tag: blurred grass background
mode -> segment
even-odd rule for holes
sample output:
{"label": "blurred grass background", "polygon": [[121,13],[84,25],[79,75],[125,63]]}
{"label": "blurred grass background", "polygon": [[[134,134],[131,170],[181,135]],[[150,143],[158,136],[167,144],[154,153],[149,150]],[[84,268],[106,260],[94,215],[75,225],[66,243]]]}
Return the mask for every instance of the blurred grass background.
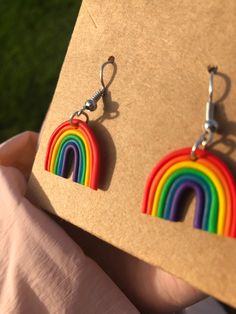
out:
{"label": "blurred grass background", "polygon": [[39,130],[44,117],[53,95],[59,74],[65,55],[77,16],[80,8],[81,0],[42,0],[38,1],[26,0],[20,0],[16,1],[0,1],[0,47],[0,142],[24,130]]}

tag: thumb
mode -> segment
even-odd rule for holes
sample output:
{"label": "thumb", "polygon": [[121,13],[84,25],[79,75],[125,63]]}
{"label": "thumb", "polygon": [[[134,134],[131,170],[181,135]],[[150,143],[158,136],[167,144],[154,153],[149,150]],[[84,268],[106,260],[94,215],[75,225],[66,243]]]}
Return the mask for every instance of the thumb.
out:
{"label": "thumb", "polygon": [[28,179],[33,163],[36,152],[37,146],[38,134],[34,132],[27,131],[16,136],[1,144],[0,147],[0,165],[9,166],[14,167],[21,171],[27,180]]}

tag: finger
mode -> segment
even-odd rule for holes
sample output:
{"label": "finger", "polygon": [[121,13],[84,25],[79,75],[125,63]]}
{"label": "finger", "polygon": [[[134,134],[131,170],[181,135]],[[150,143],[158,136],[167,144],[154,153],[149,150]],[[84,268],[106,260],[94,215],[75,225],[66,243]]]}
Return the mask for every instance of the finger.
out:
{"label": "finger", "polygon": [[0,165],[9,166],[16,168],[22,172],[26,179],[28,178],[30,173],[36,152],[37,146],[38,134],[34,132],[27,131],[16,136],[1,144],[0,147]]}

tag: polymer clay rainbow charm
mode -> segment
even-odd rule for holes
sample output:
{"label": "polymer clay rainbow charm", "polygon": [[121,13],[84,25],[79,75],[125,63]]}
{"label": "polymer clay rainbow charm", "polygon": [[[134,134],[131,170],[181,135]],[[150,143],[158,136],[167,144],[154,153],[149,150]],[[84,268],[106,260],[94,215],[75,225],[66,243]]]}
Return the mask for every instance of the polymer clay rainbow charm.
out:
{"label": "polymer clay rainbow charm", "polygon": [[213,233],[230,237],[236,237],[236,185],[234,179],[227,166],[218,158],[206,150],[206,146],[212,141],[213,135],[217,128],[217,123],[213,118],[214,104],[212,103],[213,85],[213,76],[218,69],[214,67],[209,69],[210,74],[209,97],[207,104],[207,118],[204,125],[204,132],[196,142],[193,147],[182,149],[171,153],[162,159],[153,170],[147,181],[144,194],[142,209],[142,213],[172,221],[179,221],[181,217],[181,213],[183,205],[182,202],[189,190],[193,190],[196,196],[196,200],[194,220],[193,224],[194,228],[201,229]]}
{"label": "polymer clay rainbow charm", "polygon": [[73,181],[89,187],[96,190],[97,189],[99,173],[99,151],[96,139],[93,134],[87,123],[77,119],[73,119],[71,123],[67,121],[58,126],[51,136],[48,146],[45,162],[45,170],[60,176],[65,177],[67,176],[70,155],[73,154],[74,163],[73,164]]}
{"label": "polymer clay rainbow charm", "polygon": [[[83,185],[91,188],[95,190],[98,188],[98,184],[100,167],[100,159],[99,148],[95,137],[91,129],[88,125],[89,117],[86,111],[93,111],[97,109],[97,102],[104,95],[106,90],[114,78],[116,66],[114,57],[110,56],[107,61],[100,66],[100,73],[99,73],[101,84],[101,88],[89,99],[88,99],[80,110],[76,111],[71,115],[70,119],[57,127],[49,139],[45,160],[44,167],[45,170],[62,177],[67,178],[72,171],[72,180]],[[103,78],[105,66],[109,64],[113,65],[113,73],[109,82],[105,86]],[[85,116],[86,120],[85,122],[78,118],[82,115]]]}
{"label": "polymer clay rainbow charm", "polygon": [[181,216],[181,202],[185,196],[189,189],[194,190],[196,197],[195,215],[193,224],[195,228],[205,230],[209,232],[236,238],[236,189],[234,180],[226,165],[218,158],[212,154],[204,150],[195,150],[198,157],[195,161],[191,159],[191,148],[185,148],[172,153],[163,158],[153,170],[147,182],[145,190],[142,211],[143,213],[173,221],[178,221]]}

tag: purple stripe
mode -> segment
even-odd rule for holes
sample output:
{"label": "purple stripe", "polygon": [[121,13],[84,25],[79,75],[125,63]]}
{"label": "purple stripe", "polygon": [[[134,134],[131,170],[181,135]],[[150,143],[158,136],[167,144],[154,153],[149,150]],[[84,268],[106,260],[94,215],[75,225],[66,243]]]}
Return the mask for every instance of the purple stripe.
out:
{"label": "purple stripe", "polygon": [[71,149],[74,153],[74,159],[73,176],[73,181],[77,181],[78,172],[79,160],[78,152],[76,148],[75,148],[73,144],[69,144],[65,149],[65,151],[62,166],[62,172],[61,172],[63,177],[65,176],[66,164],[68,161],[67,162],[67,157]]}
{"label": "purple stripe", "polygon": [[180,207],[181,203],[180,203],[187,189],[193,189],[195,192],[196,199],[196,203],[194,219],[194,227],[200,229],[201,229],[201,218],[203,213],[204,205],[204,193],[200,185],[192,181],[188,180],[181,184],[180,186],[176,191],[171,208],[170,213],[169,219],[172,221],[178,221],[179,219],[179,215],[178,215],[181,210],[182,209],[178,207]]}

